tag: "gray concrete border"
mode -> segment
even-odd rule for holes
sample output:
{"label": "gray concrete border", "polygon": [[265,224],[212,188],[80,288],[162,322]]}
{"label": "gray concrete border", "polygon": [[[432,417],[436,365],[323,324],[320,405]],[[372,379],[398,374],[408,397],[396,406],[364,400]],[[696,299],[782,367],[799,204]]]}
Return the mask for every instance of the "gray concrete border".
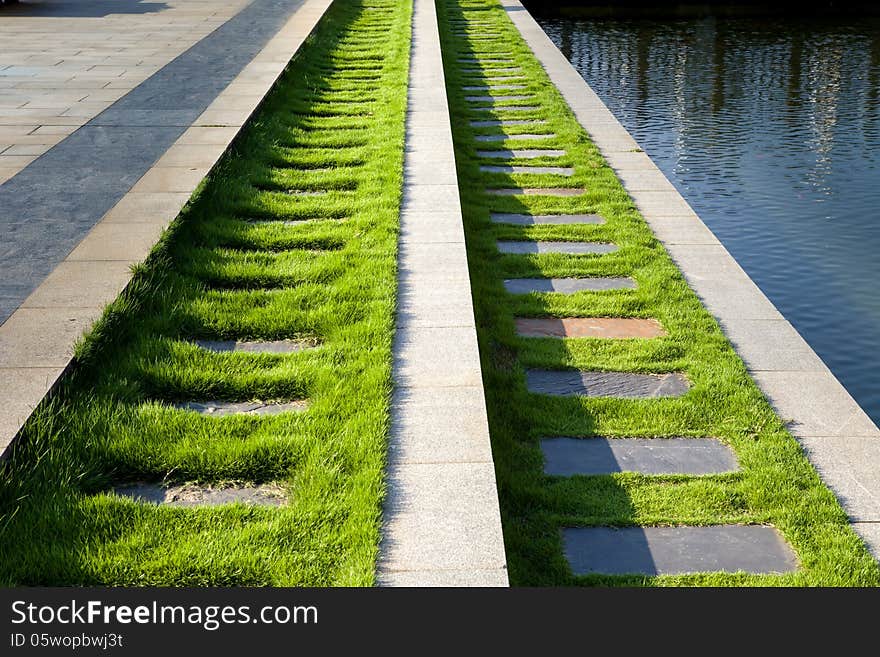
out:
{"label": "gray concrete border", "polygon": [[508,582],[496,482],[490,442],[461,211],[436,12],[434,0],[415,0],[407,118],[404,186],[399,253],[397,328],[394,345],[392,420],[383,529],[377,580],[383,586],[508,586]]}
{"label": "gray concrete border", "polygon": [[[13,295],[28,296],[10,313],[0,311],[0,373],[0,449],[4,457],[23,424],[70,364],[75,343],[131,280],[131,265],[143,260],[259,105],[333,0],[304,0],[297,2],[274,0],[254,5],[255,15],[240,13],[235,18],[260,17],[264,46],[260,49],[247,45],[244,60],[235,59],[231,72],[218,71],[220,82],[203,81],[197,95],[161,95],[169,75],[180,74],[178,58],[156,74],[157,86],[144,83],[94,119],[91,132],[82,128],[0,187],[0,210],[12,226],[13,213],[28,210],[20,202],[38,197],[44,183],[52,192],[39,207],[44,225],[38,236],[47,242],[53,226],[63,226],[66,233],[55,241],[55,252],[38,251],[43,258]],[[160,127],[158,135],[166,140],[160,150],[126,170],[117,154],[84,172],[99,181],[86,193],[75,176],[76,158],[68,152],[71,144],[83,149],[126,150],[134,146],[124,139],[107,141],[108,117],[126,114],[125,126],[133,127],[138,116],[165,116],[160,107],[179,102],[185,106],[184,114],[168,109],[178,118]],[[200,65],[199,58],[228,46],[219,28],[220,40],[211,42],[206,53],[193,45],[191,66]],[[112,191],[101,179],[113,166],[120,166]],[[73,186],[78,205],[72,206],[63,197]],[[7,273],[4,255],[4,275],[16,280],[18,268]],[[27,193],[19,199],[17,192],[23,184]],[[64,225],[72,216],[74,227]],[[143,115],[142,106],[152,108]],[[3,253],[12,248],[4,243]]]}
{"label": "gray concrete border", "polygon": [[775,308],[622,125],[548,37],[518,0],[499,1],[578,119],[617,174],[655,234],[681,270],[689,284],[716,319],[747,366],[753,378],[798,441],[826,484],[834,491],[858,532],[876,558],[880,559],[880,451],[880,430],[788,321]]}

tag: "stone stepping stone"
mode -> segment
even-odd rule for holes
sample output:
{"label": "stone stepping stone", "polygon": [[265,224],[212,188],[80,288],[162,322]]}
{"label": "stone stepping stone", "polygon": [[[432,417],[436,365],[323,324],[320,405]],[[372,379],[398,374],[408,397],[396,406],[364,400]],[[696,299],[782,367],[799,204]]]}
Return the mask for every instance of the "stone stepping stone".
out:
{"label": "stone stepping stone", "polygon": [[576,438],[558,437],[541,440],[541,447],[544,457],[544,473],[551,476],[602,475],[619,472],[631,472],[649,475],[712,475],[738,471],[738,463],[733,451],[718,440],[709,438]]}
{"label": "stone stepping stone", "polygon": [[315,348],[318,343],[314,340],[288,340],[266,341],[226,341],[196,340],[195,344],[201,348],[206,350],[221,353],[230,352],[282,354],[299,352]]}
{"label": "stone stepping stone", "polygon": [[259,506],[280,506],[287,503],[287,495],[280,486],[273,484],[251,485],[236,485],[204,486],[191,483],[180,485],[169,486],[153,483],[134,483],[116,487],[112,490],[116,495],[129,498],[135,501],[167,506],[182,507],[215,506],[237,503]]}
{"label": "stone stepping stone", "polygon": [[536,111],[541,108],[538,106],[487,106],[483,107],[474,107],[470,110],[476,112],[501,111],[508,111],[512,112],[527,111]]}
{"label": "stone stepping stone", "polygon": [[[489,72],[494,73],[504,73],[504,74],[521,72],[523,70],[519,67],[508,67],[502,68],[497,67],[489,69]],[[480,75],[484,76],[487,72],[486,69],[480,68],[469,68],[467,69],[461,69],[461,73],[468,75]]]}
{"label": "stone stepping stone", "polygon": [[326,190],[287,190],[283,193],[293,196],[304,197],[308,197],[321,196],[326,194],[329,192]]}
{"label": "stone stepping stone", "polygon": [[466,86],[462,88],[465,91],[486,91],[507,90],[524,89],[528,86],[524,84],[498,84],[496,85],[486,85]]}
{"label": "stone stepping stone", "polygon": [[618,247],[613,244],[593,242],[547,241],[499,241],[495,242],[499,251],[504,254],[514,254],[518,255],[555,253],[576,255],[587,254],[604,254],[616,251]]}
{"label": "stone stepping stone", "polygon": [[516,126],[519,125],[538,125],[546,123],[546,119],[522,119],[520,120],[480,120],[470,121],[470,126],[475,128],[494,127]]}
{"label": "stone stepping stone", "polygon": [[475,141],[482,142],[502,142],[508,140],[542,140],[556,137],[556,135],[551,133],[546,134],[512,134],[490,135],[478,135],[474,137]]}
{"label": "stone stepping stone", "polygon": [[685,377],[678,373],[654,374],[644,374],[621,372],[598,372],[571,370],[527,370],[526,375],[527,387],[530,393],[558,396],[611,397],[633,399],[647,399],[665,397],[678,397],[685,394],[691,386]]}
{"label": "stone stepping stone", "polygon": [[584,338],[589,337],[612,339],[645,339],[665,336],[666,333],[658,321],[652,319],[603,317],[591,318],[515,318],[517,334],[524,337]]}
{"label": "stone stepping stone", "polygon": [[533,159],[543,157],[558,157],[566,155],[566,151],[557,149],[517,149],[515,150],[479,150],[475,152],[478,157],[500,159]]}
{"label": "stone stepping stone", "polygon": [[579,188],[502,188],[500,189],[487,189],[486,193],[491,195],[500,196],[537,195],[566,197],[577,196],[586,193],[586,190]]}
{"label": "stone stepping stone", "polygon": [[574,174],[574,169],[567,167],[544,167],[481,165],[479,168],[481,172],[490,173],[515,174],[546,174],[559,175],[569,177]]}
{"label": "stone stepping stone", "polygon": [[526,278],[508,279],[504,281],[505,290],[512,294],[545,293],[553,293],[570,294],[582,291],[602,291],[626,289],[635,289],[636,285],[634,279],[623,277],[591,277],[589,278],[559,278],[555,279],[541,278]]}
{"label": "stone stepping stone", "polygon": [[309,403],[305,400],[296,400],[285,402],[268,402],[258,401],[238,402],[212,401],[178,403],[172,406],[177,409],[194,412],[215,417],[223,417],[233,415],[245,415],[268,416],[289,412],[301,412],[307,409]]}
{"label": "stone stepping stone", "polygon": [[705,527],[628,527],[622,528],[600,527],[568,528],[563,530],[564,553],[574,574],[581,575],[597,573],[613,575],[632,574],[657,575],[675,575],[710,572],[744,572],[756,574],[796,572],[798,564],[795,554],[777,531],[772,526],[720,525]]}
{"label": "stone stepping stone", "polygon": [[605,219],[599,215],[591,214],[538,215],[515,214],[509,213],[491,213],[490,218],[493,223],[507,224],[523,226],[536,225],[600,224],[605,223]]}
{"label": "stone stepping stone", "polygon": [[465,100],[469,102],[502,102],[533,99],[533,95],[508,95],[498,96],[484,95],[482,96],[466,96]]}

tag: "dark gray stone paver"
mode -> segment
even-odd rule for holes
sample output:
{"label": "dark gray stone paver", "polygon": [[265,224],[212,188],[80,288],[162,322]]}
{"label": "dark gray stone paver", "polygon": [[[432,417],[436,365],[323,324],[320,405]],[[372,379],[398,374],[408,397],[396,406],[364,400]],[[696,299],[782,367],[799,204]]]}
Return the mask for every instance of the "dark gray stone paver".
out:
{"label": "dark gray stone paver", "polygon": [[196,340],[195,344],[204,349],[216,352],[236,352],[282,354],[298,352],[317,347],[317,340],[288,340],[266,341],[226,341]]}
{"label": "dark gray stone paver", "polygon": [[471,127],[481,128],[490,127],[500,127],[526,125],[539,125],[547,123],[545,119],[503,119],[501,120],[478,120],[470,121]]}
{"label": "dark gray stone paver", "polygon": [[515,196],[524,195],[533,196],[537,195],[544,196],[556,196],[567,197],[585,194],[586,190],[579,188],[491,188],[486,190],[486,194],[497,196]]}
{"label": "dark gray stone paver", "polygon": [[482,142],[500,142],[508,140],[541,140],[555,138],[556,134],[548,133],[546,134],[511,134],[489,135],[478,135],[474,137],[475,141]]}
{"label": "dark gray stone paver", "polygon": [[495,85],[483,85],[465,86],[461,88],[465,91],[486,91],[509,90],[524,89],[528,86],[524,84],[497,84]]}
{"label": "dark gray stone paver", "polygon": [[560,157],[566,154],[565,150],[555,149],[517,149],[515,150],[478,150],[475,154],[479,157],[488,158],[511,159],[515,158],[530,159],[544,157]]}
{"label": "dark gray stone paver", "polygon": [[558,175],[569,177],[574,174],[574,169],[569,167],[536,167],[528,166],[480,165],[480,172],[492,173],[513,174],[530,174],[539,175],[543,174]]}
{"label": "dark gray stone paver", "polygon": [[603,527],[569,528],[563,530],[564,553],[575,575],[598,573],[616,575],[626,574],[669,575],[706,572],[744,572],[756,574],[787,573],[798,569],[797,557],[778,532],[770,526],[721,525],[704,527],[635,527],[617,528]]}
{"label": "dark gray stone paver", "polygon": [[287,503],[287,496],[283,488],[274,484],[250,485],[232,484],[215,486],[190,483],[181,485],[165,486],[161,484],[141,482],[119,486],[113,489],[114,494],[140,502],[179,507],[216,506],[237,503],[264,506],[280,506]]}
{"label": "dark gray stone paver", "polygon": [[260,401],[238,402],[212,401],[186,402],[173,405],[176,409],[195,412],[204,415],[209,415],[213,417],[222,417],[232,415],[247,415],[268,416],[288,412],[301,412],[307,409],[309,403],[304,400],[297,400],[286,402],[266,402]]}
{"label": "dark gray stone paver", "polygon": [[184,52],[108,108],[0,186],[0,230],[4,248],[0,249],[0,270],[5,274],[0,282],[0,323],[5,322],[23,301],[42,282],[104,216],[246,66],[302,3],[297,0],[275,0],[251,3],[209,35]]}
{"label": "dark gray stone paver", "polygon": [[503,95],[499,96],[483,95],[481,96],[466,96],[465,100],[469,102],[504,102],[522,100],[528,100],[534,97],[531,95]]}
{"label": "dark gray stone paver", "polygon": [[541,108],[536,105],[512,105],[508,106],[498,105],[487,105],[472,107],[470,111],[479,112],[530,112],[539,110]]}
{"label": "dark gray stone paver", "polygon": [[605,223],[605,219],[599,215],[591,214],[549,215],[533,215],[506,213],[491,213],[490,218],[493,223],[498,223],[525,226],[530,225],[548,224],[552,225],[575,224],[600,224]]}
{"label": "dark gray stone paver", "polygon": [[534,292],[540,293],[551,292],[566,294],[570,294],[582,291],[598,291],[628,289],[636,289],[636,284],[633,279],[625,277],[593,277],[589,278],[558,278],[554,279],[542,278],[530,278],[508,279],[504,281],[505,290],[513,294],[526,294]]}
{"label": "dark gray stone paver", "polygon": [[600,475],[621,472],[633,472],[650,475],[676,474],[691,475],[707,475],[733,472],[738,470],[737,460],[732,450],[716,439],[704,438],[577,438],[558,437],[541,440],[541,447],[544,457],[544,473],[555,476]]}
{"label": "dark gray stone paver", "polygon": [[506,254],[540,254],[555,253],[579,255],[584,254],[604,254],[616,251],[618,247],[614,244],[589,242],[544,241],[540,242],[532,241],[497,241],[497,247],[500,252]]}
{"label": "dark gray stone paver", "polygon": [[568,370],[544,370],[532,369],[526,371],[526,382],[530,393],[560,396],[610,397],[637,399],[644,399],[664,397],[677,397],[685,394],[691,386],[685,377],[678,373],[653,374]]}

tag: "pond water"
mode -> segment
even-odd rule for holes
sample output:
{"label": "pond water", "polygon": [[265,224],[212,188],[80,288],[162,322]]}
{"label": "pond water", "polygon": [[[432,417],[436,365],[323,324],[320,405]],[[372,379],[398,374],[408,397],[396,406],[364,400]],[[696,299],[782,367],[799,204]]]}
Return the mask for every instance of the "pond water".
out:
{"label": "pond water", "polygon": [[774,304],[799,331],[871,417],[880,424],[880,186],[880,19],[729,19],[709,18],[674,20],[585,20],[538,18],[547,33]]}

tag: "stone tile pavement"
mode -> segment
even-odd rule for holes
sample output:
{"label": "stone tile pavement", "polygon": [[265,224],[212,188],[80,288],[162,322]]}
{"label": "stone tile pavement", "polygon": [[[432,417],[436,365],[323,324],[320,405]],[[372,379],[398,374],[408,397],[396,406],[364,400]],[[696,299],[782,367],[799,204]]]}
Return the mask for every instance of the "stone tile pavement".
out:
{"label": "stone tile pavement", "polygon": [[[21,145],[36,134],[57,132],[63,139],[30,163],[15,161],[12,177],[0,184],[0,349],[0,452],[7,449],[23,423],[69,365],[75,342],[129,282],[131,265],[142,261],[248,119],[329,6],[332,0],[234,0],[183,0],[149,3],[130,0],[32,2],[4,10],[0,22],[0,82],[2,98],[20,98],[22,107],[6,108],[0,126]],[[28,114],[27,99],[38,90],[67,94],[65,85],[82,86],[84,78],[125,93],[112,105],[85,104],[66,117],[67,108],[45,108],[46,113]],[[56,53],[46,35],[56,33],[75,61],[91,70],[100,49],[103,60],[134,68],[127,79],[104,79],[109,73],[59,75],[32,50],[43,46]],[[149,43],[168,48],[166,65],[156,58],[136,71]]]}
{"label": "stone tile pavement", "polygon": [[0,120],[0,183],[4,182],[239,12],[250,0],[169,0],[161,2],[143,2],[139,0],[91,0],[65,1],[24,0],[20,5],[3,7],[0,17]]}

